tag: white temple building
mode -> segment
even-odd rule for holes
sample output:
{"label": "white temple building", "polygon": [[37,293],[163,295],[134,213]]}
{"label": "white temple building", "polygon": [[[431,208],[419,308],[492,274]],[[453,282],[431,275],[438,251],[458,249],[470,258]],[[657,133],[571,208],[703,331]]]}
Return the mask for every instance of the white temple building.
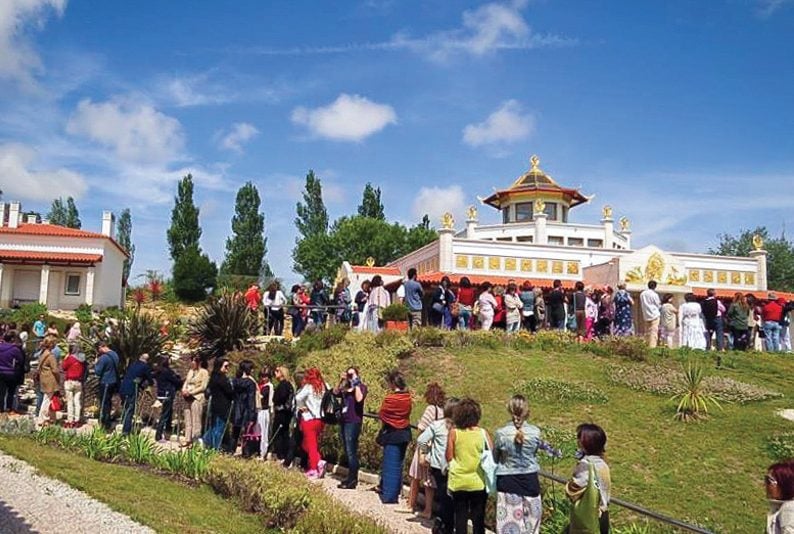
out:
{"label": "white temple building", "polygon": [[[751,293],[762,299],[767,297],[767,254],[760,239],[756,238],[750,257],[735,257],[665,251],[651,245],[637,250],[632,248],[630,221],[623,216],[616,221],[611,206],[603,206],[601,219],[596,225],[569,221],[572,209],[591,200],[577,190],[561,186],[541,168],[539,157],[532,156],[530,169],[517,178],[510,186],[481,199],[482,204],[502,212],[502,224],[480,225],[477,209],[473,206],[468,209],[466,225],[458,229],[450,213],[443,216],[438,240],[398,259],[381,269],[393,279],[397,270],[404,275],[412,267],[417,269],[420,282],[427,285],[437,284],[443,276],[448,276],[454,285],[465,275],[474,285],[486,281],[501,285],[512,279],[519,284],[529,280],[533,285],[549,289],[557,278],[569,289],[578,281],[599,287],[625,282],[629,291],[640,292],[652,278],[659,284],[657,291],[676,295],[679,301],[686,292],[704,296],[707,288],[714,288],[720,297],[732,297],[736,292]],[[339,276],[352,276],[357,266],[343,265]],[[379,270],[371,267],[367,274]]]}
{"label": "white temple building", "polygon": [[115,241],[115,222],[113,213],[104,211],[99,233],[38,222],[35,215],[23,217],[20,202],[0,203],[0,308],[7,308],[38,301],[53,310],[73,310],[85,303],[97,309],[124,305],[124,290],[122,286],[123,268],[128,253]]}

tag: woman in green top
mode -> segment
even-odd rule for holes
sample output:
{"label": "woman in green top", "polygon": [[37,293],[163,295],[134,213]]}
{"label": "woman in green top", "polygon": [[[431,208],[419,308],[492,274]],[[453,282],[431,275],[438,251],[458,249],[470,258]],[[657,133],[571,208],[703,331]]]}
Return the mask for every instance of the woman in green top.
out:
{"label": "woman in green top", "polygon": [[747,350],[749,339],[749,330],[748,319],[750,307],[745,296],[741,293],[737,292],[734,297],[733,301],[728,310],[727,315],[728,326],[731,332],[734,350]]}
{"label": "woman in green top", "polygon": [[471,398],[463,398],[452,413],[452,420],[455,427],[449,431],[446,453],[446,458],[449,463],[448,489],[453,501],[455,534],[467,534],[467,524],[470,518],[472,522],[474,534],[485,534],[484,518],[487,496],[483,472],[480,466],[481,458],[487,441],[488,449],[492,450],[492,443],[486,430],[477,427],[481,417],[481,406]]}

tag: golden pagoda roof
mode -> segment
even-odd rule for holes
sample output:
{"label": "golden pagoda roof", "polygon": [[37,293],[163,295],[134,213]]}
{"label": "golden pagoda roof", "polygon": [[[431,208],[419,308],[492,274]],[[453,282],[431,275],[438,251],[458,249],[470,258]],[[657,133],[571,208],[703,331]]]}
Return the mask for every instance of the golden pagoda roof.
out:
{"label": "golden pagoda roof", "polygon": [[534,154],[530,159],[530,169],[516,179],[509,188],[496,191],[481,201],[498,209],[509,200],[517,196],[531,197],[559,197],[568,203],[572,207],[588,202],[590,198],[580,193],[578,189],[562,187],[549,175],[540,168],[540,158]]}

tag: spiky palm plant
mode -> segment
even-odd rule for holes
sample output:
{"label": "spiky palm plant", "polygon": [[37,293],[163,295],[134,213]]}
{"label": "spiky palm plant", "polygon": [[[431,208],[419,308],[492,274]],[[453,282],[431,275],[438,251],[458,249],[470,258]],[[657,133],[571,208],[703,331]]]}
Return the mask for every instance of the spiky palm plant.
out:
{"label": "spiky palm plant", "polygon": [[248,308],[242,295],[229,293],[224,293],[218,298],[210,299],[202,308],[190,326],[190,334],[198,339],[200,343],[200,353],[207,359],[221,356],[231,351],[242,349],[244,342],[253,333],[255,322],[255,317]]}
{"label": "spiky palm plant", "polygon": [[121,367],[120,371],[126,369],[128,363],[138,358],[146,352],[153,358],[162,351],[166,338],[161,335],[159,321],[151,314],[136,310],[123,320],[119,322],[116,334],[111,341],[111,346],[118,351],[121,362]]}
{"label": "spiky palm plant", "polygon": [[703,367],[699,364],[690,363],[683,369],[683,379],[681,383],[681,391],[672,397],[671,401],[678,403],[676,412],[675,419],[686,422],[694,421],[708,417],[708,412],[709,406],[713,406],[719,409],[723,409],[716,398],[705,390],[704,383],[705,377]]}

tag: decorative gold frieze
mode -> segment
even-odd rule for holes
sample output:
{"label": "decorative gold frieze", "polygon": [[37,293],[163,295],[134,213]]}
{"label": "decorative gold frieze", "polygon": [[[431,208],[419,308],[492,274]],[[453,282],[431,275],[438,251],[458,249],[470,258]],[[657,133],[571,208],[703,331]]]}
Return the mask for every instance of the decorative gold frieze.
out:
{"label": "decorative gold frieze", "polygon": [[501,258],[492,256],[488,258],[488,266],[489,270],[500,270],[501,268]]}
{"label": "decorative gold frieze", "polygon": [[537,271],[541,273],[547,273],[548,271],[548,260],[542,259],[541,260],[537,260]]}
{"label": "decorative gold frieze", "polygon": [[700,270],[696,269],[690,269],[688,274],[690,283],[691,282],[699,282],[701,277],[701,273]]}
{"label": "decorative gold frieze", "polygon": [[521,271],[524,272],[531,272],[532,270],[532,260],[530,259],[522,259],[521,262]]}
{"label": "decorative gold frieze", "polygon": [[756,280],[755,273],[749,272],[745,273],[744,274],[744,281],[745,285],[754,286],[756,285]]}
{"label": "decorative gold frieze", "polygon": [[515,271],[517,266],[517,262],[516,258],[505,258],[504,263],[504,269],[507,271]]}
{"label": "decorative gold frieze", "polygon": [[703,281],[706,283],[713,283],[714,281],[714,271],[708,270],[704,270],[703,273]]}
{"label": "decorative gold frieze", "polygon": [[579,262],[573,261],[569,261],[566,266],[567,268],[567,274],[576,275],[580,274],[579,273]]}
{"label": "decorative gold frieze", "polygon": [[718,271],[717,276],[717,282],[720,284],[727,284],[728,280],[728,273],[725,271]]}
{"label": "decorative gold frieze", "polygon": [[552,273],[555,274],[562,274],[563,272],[563,262],[561,261],[553,261],[552,264]]}
{"label": "decorative gold frieze", "polygon": [[732,286],[733,285],[740,285],[741,283],[741,273],[739,272],[734,271],[730,273],[730,278]]}
{"label": "decorative gold frieze", "polygon": [[469,261],[469,257],[466,255],[457,255],[456,258],[456,267],[462,269],[467,269],[468,267]]}
{"label": "decorative gold frieze", "polygon": [[473,256],[472,261],[472,265],[473,269],[484,269],[484,257],[482,256]]}

